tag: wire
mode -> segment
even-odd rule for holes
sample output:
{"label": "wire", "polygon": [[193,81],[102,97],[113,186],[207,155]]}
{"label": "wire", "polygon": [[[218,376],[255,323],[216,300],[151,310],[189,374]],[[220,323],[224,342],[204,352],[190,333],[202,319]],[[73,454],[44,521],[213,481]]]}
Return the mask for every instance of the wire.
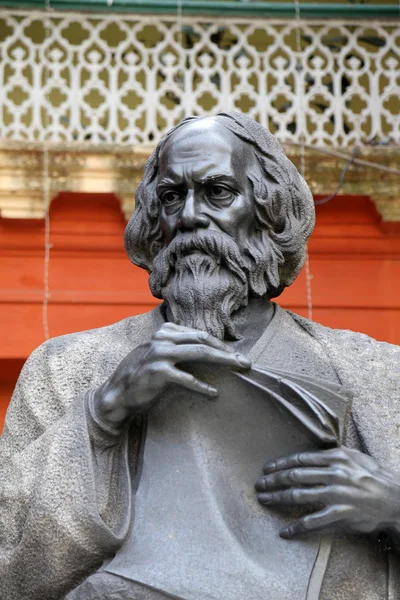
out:
{"label": "wire", "polygon": [[183,27],[182,18],[182,0],[177,0],[177,17],[178,37],[178,43],[180,47],[181,50],[182,48],[182,31]]}
{"label": "wire", "polygon": [[[305,254],[305,265],[306,287],[307,311],[308,319],[312,321],[313,317],[312,286],[311,282],[312,278],[310,266],[310,262],[308,249],[308,245],[306,245]],[[302,66],[300,62],[301,46],[300,23],[301,25],[300,10],[300,5],[299,0],[295,0],[295,7],[297,27],[296,28],[296,39],[297,65],[300,73]],[[299,144],[301,149],[300,164],[300,172],[303,178],[305,177],[305,139],[304,134],[306,133],[300,131],[301,141]],[[303,87],[300,92],[298,99],[300,107],[300,111],[303,117],[305,113],[304,104]],[[300,123],[298,123],[298,124],[300,128]]]}
{"label": "wire", "polygon": [[320,200],[314,202],[315,205],[321,205],[326,203],[330,201],[335,198],[341,189],[343,185],[346,173],[354,161],[357,154],[359,150],[358,144],[353,149],[352,154],[346,163],[340,174],[339,181],[336,190],[330,195],[325,197]]}
{"label": "wire", "polygon": [[[43,190],[45,214],[44,250],[43,290],[42,319],[45,340],[48,340],[50,336],[49,332],[48,315],[48,307],[50,295],[49,280],[49,274],[50,252],[51,247],[50,240],[50,216],[49,212],[50,200],[49,158],[49,153],[47,144],[45,139],[43,150]],[[50,37],[50,21],[46,15],[46,38]],[[45,73],[45,84],[47,83],[48,75],[48,67],[46,62]],[[51,11],[50,0],[46,0],[46,10]],[[49,126],[49,117],[47,117],[47,123]]]}
{"label": "wire", "polygon": [[43,155],[43,168],[44,190],[45,218],[44,247],[44,260],[43,283],[43,296],[42,315],[44,336],[47,341],[50,337],[49,333],[48,318],[48,305],[50,296],[49,283],[49,273],[50,251],[51,246],[50,241],[50,227],[49,204],[49,156],[48,149],[45,147]]}
{"label": "wire", "polygon": [[[353,163],[358,165],[372,168],[396,175],[400,175],[400,170],[392,167],[388,167],[379,163],[365,160],[358,158],[353,158]],[[351,160],[351,155],[346,154],[341,152],[330,150],[330,149],[313,146],[304,143],[305,148],[324,154],[347,160]],[[299,142],[287,141],[283,143],[286,146],[296,146],[303,147],[303,144]]]}

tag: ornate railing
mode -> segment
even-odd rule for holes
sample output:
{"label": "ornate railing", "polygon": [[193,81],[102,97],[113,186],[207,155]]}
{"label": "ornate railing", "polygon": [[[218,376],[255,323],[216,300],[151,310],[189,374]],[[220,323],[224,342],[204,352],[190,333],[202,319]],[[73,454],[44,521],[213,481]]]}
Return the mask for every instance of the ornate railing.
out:
{"label": "ornate railing", "polygon": [[400,142],[400,30],[398,21],[281,20],[236,18],[156,16],[3,10],[0,14],[0,138],[12,140],[125,144],[153,144],[172,126],[188,114],[204,115],[235,109],[246,112],[268,127],[282,141],[303,142],[316,146],[348,147],[356,143],[383,144]]}

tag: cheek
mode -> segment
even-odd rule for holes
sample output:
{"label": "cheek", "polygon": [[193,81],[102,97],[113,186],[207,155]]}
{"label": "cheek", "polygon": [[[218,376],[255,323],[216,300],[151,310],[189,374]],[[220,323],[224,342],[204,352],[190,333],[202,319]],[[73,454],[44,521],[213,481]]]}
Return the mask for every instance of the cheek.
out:
{"label": "cheek", "polygon": [[243,196],[241,210],[241,215],[240,217],[243,223],[247,228],[248,233],[253,233],[255,228],[256,221],[254,199],[252,191],[249,191]]}
{"label": "cheek", "polygon": [[244,238],[254,231],[255,217],[253,202],[249,202],[248,198],[241,196],[236,199],[235,203],[231,206],[226,218],[226,224],[230,231],[228,232],[236,238],[240,233]]}
{"label": "cheek", "polygon": [[170,216],[166,215],[164,210],[161,210],[159,219],[160,227],[164,239],[168,244],[173,237],[176,231],[176,226],[177,216]]}

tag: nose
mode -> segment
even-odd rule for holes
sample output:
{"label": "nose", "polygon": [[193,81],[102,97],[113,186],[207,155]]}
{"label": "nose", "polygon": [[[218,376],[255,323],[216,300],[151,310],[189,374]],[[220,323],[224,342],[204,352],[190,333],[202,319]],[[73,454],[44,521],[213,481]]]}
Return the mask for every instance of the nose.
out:
{"label": "nose", "polygon": [[197,206],[195,194],[190,190],[187,195],[176,225],[180,231],[193,230],[199,227],[205,228],[209,226],[210,222],[208,218],[201,212],[201,207]]}

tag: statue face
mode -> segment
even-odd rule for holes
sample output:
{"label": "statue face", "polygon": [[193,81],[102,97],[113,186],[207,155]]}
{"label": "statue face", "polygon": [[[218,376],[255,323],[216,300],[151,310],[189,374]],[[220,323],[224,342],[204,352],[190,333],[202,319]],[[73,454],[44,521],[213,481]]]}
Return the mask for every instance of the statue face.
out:
{"label": "statue face", "polygon": [[149,162],[136,194],[136,209],[126,229],[125,238],[126,248],[131,261],[149,271],[149,283],[152,294],[166,303],[171,310],[174,322],[209,331],[218,336],[236,339],[231,317],[253,297],[275,298],[293,281],[304,263],[305,245],[314,225],[314,210],[311,192],[275,138],[263,127],[245,115],[234,112],[201,119],[196,117],[182,122],[159,143]]}
{"label": "statue face", "polygon": [[165,245],[169,244],[173,238],[181,233],[207,229],[224,233],[233,238],[241,250],[254,231],[255,223],[254,206],[252,186],[246,174],[250,168],[258,168],[258,162],[251,147],[213,119],[209,118],[186,124],[175,132],[166,143],[160,157],[157,185],[157,194],[161,204],[160,217],[160,224]]}

